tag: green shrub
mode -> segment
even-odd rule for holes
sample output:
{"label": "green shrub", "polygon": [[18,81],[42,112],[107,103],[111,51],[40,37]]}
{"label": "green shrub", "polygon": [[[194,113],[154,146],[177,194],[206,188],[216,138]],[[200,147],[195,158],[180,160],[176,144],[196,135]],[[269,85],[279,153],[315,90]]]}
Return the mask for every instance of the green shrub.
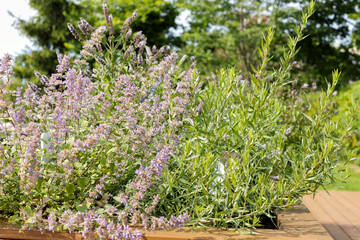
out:
{"label": "green shrub", "polygon": [[347,130],[342,135],[338,134],[339,125],[331,119],[333,111],[332,102],[336,93],[334,89],[340,74],[334,70],[332,82],[321,95],[316,104],[311,104],[311,98],[306,93],[309,87],[305,85],[295,91],[296,82],[288,82],[292,60],[297,51],[295,44],[303,38],[302,31],[312,11],[313,3],[311,3],[307,13],[303,13],[303,23],[295,29],[297,36],[289,38],[288,48],[285,52],[278,70],[266,71],[266,63],[270,60],[268,56],[270,44],[274,33],[271,29],[264,38],[260,53],[263,64],[257,68],[249,81],[244,80],[232,69],[219,71],[212,81],[206,82],[206,87],[195,94],[193,113],[187,122],[186,139],[182,142],[185,155],[174,157],[163,177],[162,198],[158,209],[161,214],[179,214],[186,211],[191,217],[190,225],[200,225],[224,227],[251,227],[260,225],[264,216],[272,217],[277,210],[297,203],[303,195],[316,192],[319,187],[339,180],[339,175],[334,176],[338,168],[349,159],[342,147],[342,141]]}

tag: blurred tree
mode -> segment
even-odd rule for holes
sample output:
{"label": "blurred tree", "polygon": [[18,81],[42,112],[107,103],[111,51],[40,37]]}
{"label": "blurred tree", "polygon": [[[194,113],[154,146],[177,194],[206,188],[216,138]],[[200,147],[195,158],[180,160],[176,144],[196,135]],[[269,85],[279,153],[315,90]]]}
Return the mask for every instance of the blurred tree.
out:
{"label": "blurred tree", "polygon": [[[360,55],[354,51],[356,40],[359,36],[357,32],[352,30],[355,25],[359,26],[360,22],[359,14],[360,0],[317,0],[315,6],[316,10],[309,20],[308,25],[304,32],[309,36],[299,43],[300,50],[297,56],[298,63],[296,67],[297,72],[301,72],[303,82],[313,81],[317,82],[324,87],[325,83],[324,78],[331,79],[331,74],[333,69],[339,69],[342,73],[342,78],[343,84],[353,81],[359,80],[360,72]],[[281,41],[285,34],[293,33],[293,27],[301,16],[299,9],[306,7],[308,0],[298,0],[294,1],[288,0],[275,0],[276,6],[273,13],[278,33],[276,40]]]}
{"label": "blurred tree", "polygon": [[[301,9],[307,5],[307,0],[207,0],[136,0],[132,1],[122,0],[107,0],[109,11],[113,15],[115,31],[119,32],[122,25],[135,9],[139,8],[139,14],[132,27],[134,31],[142,30],[147,37],[148,45],[169,45],[180,47],[181,52],[196,57],[200,71],[207,74],[221,67],[236,66],[246,77],[257,60],[257,50],[260,45],[262,34],[269,26],[275,27],[277,33],[271,53],[276,58],[281,57],[283,44],[287,34],[291,34],[300,17]],[[295,69],[305,82],[316,81],[321,83],[326,76],[329,80],[333,69],[340,69],[346,82],[357,79],[360,74],[359,60],[360,36],[359,0],[317,0],[315,15],[311,17],[306,31],[309,35],[304,41],[300,42],[301,50],[298,55]],[[66,24],[70,21],[75,27],[79,18],[83,17],[91,24],[97,26],[105,23],[102,13],[102,0],[93,0],[89,1],[81,0],[30,0],[30,6],[38,11],[38,15],[27,21],[17,19],[16,27],[24,34],[33,40],[37,48],[33,50],[29,49],[21,55],[17,57],[14,69],[17,77],[21,79],[33,79],[33,70],[38,70],[44,74],[49,74],[54,71],[57,63],[55,52],[70,53],[79,53],[80,44],[69,34]],[[176,37],[170,29],[178,27],[175,21],[181,11],[189,13],[188,18],[189,27],[184,27],[180,37]]]}
{"label": "blurred tree", "polygon": [[[276,33],[272,51],[275,58],[281,58],[282,50],[288,34],[293,34],[293,29],[301,18],[301,9],[307,6],[309,0],[265,0],[261,1],[255,0],[178,0],[178,4],[182,9],[186,9],[190,12],[188,20],[190,25],[184,32],[181,38],[187,44],[182,48],[183,52],[196,57],[201,70],[208,73],[219,67],[234,65],[245,73],[251,72],[251,64],[255,65],[257,60],[257,50],[260,44],[261,36],[268,26],[275,27]],[[359,51],[355,47],[360,47],[360,17],[359,10],[360,4],[359,0],[316,0],[316,13],[310,19],[305,31],[309,36],[299,43],[301,50],[296,58],[295,71],[303,82],[311,82],[315,81],[321,84],[325,84],[324,78],[331,79],[332,69],[338,69],[343,72],[342,78],[345,82],[358,80],[360,73]]]}
{"label": "blurred tree", "polygon": [[[113,13],[115,32],[120,32],[122,25],[129,16],[138,8],[138,15],[131,27],[134,32],[141,31],[147,38],[147,42],[149,46],[157,45],[157,47],[167,45],[176,46],[180,46],[181,44],[178,37],[173,36],[171,33],[171,29],[177,27],[175,20],[179,13],[179,12],[175,5],[166,0],[135,0],[131,1],[125,0],[106,0],[107,4],[109,7],[109,13]],[[97,7],[96,11],[101,12],[101,4],[102,0],[97,0],[98,4],[93,4],[93,6]],[[105,22],[101,16],[100,20],[105,24]]]}
{"label": "blurred tree", "polygon": [[[36,47],[35,49],[28,49],[22,54],[17,56],[13,70],[17,79],[17,86],[22,79],[30,80],[34,82],[38,81],[34,76],[34,69],[43,74],[49,75],[54,72],[57,64],[57,59],[56,52],[68,54],[79,54],[81,45],[71,34],[67,27],[67,23],[69,22],[76,27],[80,17],[85,18],[92,26],[106,25],[103,15],[102,4],[103,0],[93,0],[89,1],[81,0],[30,0],[30,7],[37,10],[38,14],[27,21],[17,18],[15,26],[24,35],[31,39]],[[110,12],[113,16],[115,31],[119,33],[122,25],[129,16],[138,8],[139,12],[138,17],[132,25],[134,32],[142,30],[147,37],[148,44],[157,46],[169,44],[176,45],[180,45],[179,38],[173,37],[170,32],[171,27],[176,27],[175,19],[179,13],[174,5],[165,0],[136,0],[132,1],[120,0],[106,0]]]}
{"label": "blurred tree", "polygon": [[[352,38],[352,51],[360,55],[360,8],[358,4],[355,11],[357,12],[349,14],[349,18],[352,26],[353,27]],[[360,81],[360,76],[359,79]]]}
{"label": "blurred tree", "polygon": [[13,70],[18,81],[24,79],[28,80],[32,79],[36,81],[34,75],[34,70],[37,70],[42,73],[48,75],[54,71],[57,63],[56,51],[68,53],[69,51],[69,44],[77,47],[81,47],[72,37],[67,28],[67,22],[79,18],[79,14],[82,10],[81,6],[70,1],[66,0],[30,0],[30,7],[36,10],[39,13],[28,21],[18,18],[15,24],[15,27],[20,30],[21,33],[32,40],[36,48],[37,49],[28,49],[18,56],[16,58]]}
{"label": "blurred tree", "polygon": [[235,66],[239,69],[242,69],[245,75],[251,71],[252,65],[255,65],[257,57],[257,51],[262,38],[262,32],[265,32],[271,23],[269,13],[265,11],[269,6],[268,4],[258,0],[237,0],[233,1],[223,0],[179,0],[178,3],[180,8],[189,12],[189,16],[188,20],[190,27],[185,29],[181,38],[187,45],[183,47],[182,52],[195,57],[198,63],[198,66],[202,72],[209,73],[221,67],[231,66]]}

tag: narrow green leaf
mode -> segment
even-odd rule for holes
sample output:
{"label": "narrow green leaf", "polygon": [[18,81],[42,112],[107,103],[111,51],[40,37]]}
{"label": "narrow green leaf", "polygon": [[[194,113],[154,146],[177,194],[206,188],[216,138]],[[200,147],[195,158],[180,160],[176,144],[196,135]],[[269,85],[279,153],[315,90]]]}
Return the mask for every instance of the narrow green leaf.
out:
{"label": "narrow green leaf", "polygon": [[84,189],[86,185],[86,179],[83,177],[82,177],[78,179],[77,182],[78,186],[82,189]]}
{"label": "narrow green leaf", "polygon": [[74,185],[72,184],[68,184],[66,187],[66,191],[69,197],[73,192],[74,190]]}

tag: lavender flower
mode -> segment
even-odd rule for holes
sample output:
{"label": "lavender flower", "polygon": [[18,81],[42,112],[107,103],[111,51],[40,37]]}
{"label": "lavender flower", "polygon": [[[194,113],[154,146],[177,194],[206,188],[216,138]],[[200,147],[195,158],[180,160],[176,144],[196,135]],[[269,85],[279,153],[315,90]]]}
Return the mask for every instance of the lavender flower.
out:
{"label": "lavender flower", "polygon": [[129,29],[126,34],[125,37],[125,39],[128,39],[132,34],[132,29]]}
{"label": "lavender flower", "polygon": [[141,55],[145,47],[146,43],[146,39],[143,40],[139,42],[139,43],[134,46],[137,48],[139,48],[139,54]]}
{"label": "lavender flower", "polygon": [[95,58],[97,62],[103,65],[106,65],[106,62],[101,58],[97,56]]}
{"label": "lavender flower", "polygon": [[109,15],[108,11],[108,7],[105,1],[105,0],[103,2],[103,9],[105,18],[109,31],[110,37],[113,37],[114,32],[113,25],[113,18],[111,14]]}
{"label": "lavender flower", "polygon": [[9,54],[5,54],[4,57],[1,58],[0,63],[0,75],[4,75],[8,72],[11,67],[11,62],[12,60],[10,55]]}
{"label": "lavender flower", "polygon": [[36,94],[39,95],[41,94],[41,92],[40,88],[39,88],[34,84],[30,82],[27,82],[28,87]]}
{"label": "lavender flower", "polygon": [[95,30],[85,19],[81,18],[80,19],[80,20],[83,26],[86,30],[86,31],[91,33],[92,32]]}
{"label": "lavender flower", "polygon": [[80,29],[82,33],[82,34],[86,36],[87,35],[87,31],[85,27],[81,21],[78,23],[79,30]]}
{"label": "lavender flower", "polygon": [[305,89],[309,87],[309,84],[305,83],[306,84],[303,84],[301,88],[304,88]]}
{"label": "lavender flower", "polygon": [[97,48],[98,51],[101,51],[101,49],[99,46],[101,43],[102,38],[104,37],[103,35],[106,31],[106,27],[104,26],[100,26],[91,34],[91,38],[88,40],[86,40],[86,42],[83,47],[83,49],[81,52],[82,56],[86,58],[89,57],[93,56],[93,53],[95,53]]}
{"label": "lavender flower", "polygon": [[315,90],[317,89],[317,85],[316,82],[313,82],[312,85],[312,89]]}
{"label": "lavender flower", "polygon": [[49,84],[49,80],[48,77],[44,76],[46,75],[41,75],[39,72],[35,71],[34,72],[35,76],[39,78],[40,82],[45,86],[47,86]]}
{"label": "lavender flower", "polygon": [[133,46],[130,46],[126,51],[124,54],[124,57],[125,59],[128,58],[133,51],[134,50]]}
{"label": "lavender flower", "polygon": [[57,59],[60,65],[62,63],[63,55],[59,53],[57,53]]}
{"label": "lavender flower", "polygon": [[72,24],[68,23],[68,28],[72,34],[75,38],[76,39],[78,39],[79,41],[83,41],[82,40],[79,36],[78,32],[77,32]]}
{"label": "lavender flower", "polygon": [[110,37],[113,37],[114,33],[113,22],[113,18],[112,14],[110,14],[108,20],[108,25]]}
{"label": "lavender flower", "polygon": [[132,16],[126,20],[122,27],[121,32],[122,33],[124,33],[129,27],[133,22],[136,17],[138,13],[138,9],[136,9],[132,14]]}
{"label": "lavender flower", "polygon": [[109,27],[108,20],[109,22],[109,19],[108,6],[107,5],[105,0],[104,0],[102,5],[103,7],[104,16],[106,21]]}

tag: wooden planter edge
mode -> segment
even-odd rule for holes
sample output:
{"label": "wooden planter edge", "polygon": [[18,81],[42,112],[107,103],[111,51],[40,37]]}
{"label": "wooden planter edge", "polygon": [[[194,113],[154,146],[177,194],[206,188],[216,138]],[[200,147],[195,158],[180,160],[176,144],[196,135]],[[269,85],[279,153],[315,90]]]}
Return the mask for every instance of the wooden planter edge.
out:
{"label": "wooden planter edge", "polygon": [[[179,230],[164,231],[148,232],[144,232],[143,240],[222,240],[265,239],[281,240],[296,239],[314,239],[323,240],[332,239],[331,237],[325,229],[312,215],[304,205],[297,205],[284,211],[279,212],[278,217],[280,225],[280,229],[259,229],[255,230],[256,234],[242,234],[229,230],[221,230],[212,228],[204,229],[194,229],[186,227]],[[0,223],[0,239],[42,240],[48,239],[59,240],[71,239],[74,240],[82,240],[81,234],[74,234],[55,232],[56,233],[48,232],[42,234],[38,231],[25,231],[20,233],[18,229],[12,225],[7,223]]]}

